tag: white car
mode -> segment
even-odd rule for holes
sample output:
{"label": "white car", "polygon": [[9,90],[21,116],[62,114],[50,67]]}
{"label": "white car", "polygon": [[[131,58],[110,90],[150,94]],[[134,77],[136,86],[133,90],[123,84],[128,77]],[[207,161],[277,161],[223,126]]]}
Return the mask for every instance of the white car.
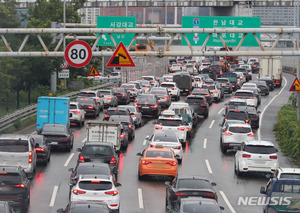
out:
{"label": "white car", "polygon": [[222,91],[220,89],[221,85],[220,87],[216,84],[210,85],[204,84],[202,87],[202,88],[207,89],[210,91],[211,97],[215,102],[219,103],[221,101],[222,97]]}
{"label": "white car", "polygon": [[197,125],[197,120],[193,120],[195,116],[194,117],[194,113],[189,106],[189,104],[187,103],[177,102],[173,102],[168,109],[174,111],[176,115],[180,115],[183,119],[187,130],[189,132],[188,136],[192,136],[190,134],[192,130],[193,127]]}
{"label": "white car", "polygon": [[141,80],[145,80],[149,81],[152,87],[156,87],[160,84],[156,81],[155,76],[143,76],[142,75]]}
{"label": "white car", "polygon": [[141,93],[141,89],[138,89],[136,85],[137,84],[132,83],[130,84],[125,83],[121,85],[120,88],[126,89],[130,94],[130,98],[133,99],[134,99]]}
{"label": "white car", "polygon": [[274,173],[278,168],[279,164],[278,160],[277,155],[278,150],[274,146],[273,142],[265,141],[253,140],[251,141],[242,141],[240,149],[236,151],[235,158],[235,172],[237,176],[241,175],[243,173],[249,173],[253,172],[258,173]]}
{"label": "white car", "polygon": [[103,96],[104,106],[111,107],[116,107],[118,104],[118,100],[117,98],[113,93],[111,89],[104,90],[102,89],[100,90],[96,90],[98,94],[99,97]]}
{"label": "white car", "polygon": [[202,88],[202,87],[204,83],[204,81],[202,77],[200,76],[194,76],[193,87],[196,88]]}
{"label": "white car", "polygon": [[150,137],[148,136],[147,135],[145,140],[146,140],[149,147],[157,147],[155,146],[159,144],[161,145],[165,148],[171,148],[176,156],[177,156],[178,163],[180,163],[182,162],[183,152],[182,145],[179,140],[179,139],[175,134],[165,133],[156,133],[158,134],[154,134]]}
{"label": "white car", "polygon": [[251,65],[256,62],[259,62],[258,58],[249,58],[247,64]]}
{"label": "white car", "polygon": [[177,86],[175,82],[164,82],[162,83],[161,83],[160,87],[167,88],[169,93],[171,97],[172,99],[173,97],[176,101],[180,100],[180,90]]}
{"label": "white car", "polygon": [[185,71],[192,75],[194,74],[198,74],[197,70],[193,63],[187,63],[185,66]]}
{"label": "white car", "polygon": [[111,210],[117,211],[119,210],[120,202],[120,196],[118,191],[115,186],[120,186],[120,184],[118,183],[114,184],[114,179],[113,181],[112,176],[100,175],[79,175],[79,178],[76,184],[72,188],[70,199],[71,202],[82,201],[102,201],[106,203]]}
{"label": "white car", "polygon": [[76,124],[80,126],[84,126],[85,116],[85,110],[84,110],[79,102],[70,102],[70,121],[71,125],[72,123]]}
{"label": "white car", "polygon": [[253,88],[258,89],[257,84],[253,83],[244,83],[241,89],[246,89],[247,91],[247,88]]}
{"label": "white car", "polygon": [[248,106],[253,106],[253,107],[257,108],[258,104],[258,101],[256,97],[254,92],[250,90],[246,90],[242,89],[244,90],[237,90],[233,96],[233,98],[244,99],[246,100]]}
{"label": "white car", "polygon": [[171,69],[170,67],[170,72],[173,72],[171,73],[182,71],[182,69],[183,69],[181,64],[177,63],[179,64],[172,64]]}
{"label": "white car", "polygon": [[121,81],[121,72],[112,72],[111,74],[110,72],[109,79],[111,81],[117,82]]}

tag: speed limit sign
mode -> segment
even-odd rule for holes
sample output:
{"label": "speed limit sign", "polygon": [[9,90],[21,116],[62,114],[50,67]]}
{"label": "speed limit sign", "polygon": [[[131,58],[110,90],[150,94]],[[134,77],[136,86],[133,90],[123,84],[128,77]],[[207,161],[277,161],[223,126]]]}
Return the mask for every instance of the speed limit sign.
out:
{"label": "speed limit sign", "polygon": [[68,63],[72,66],[78,68],[86,66],[90,61],[92,57],[92,51],[88,43],[78,40],[72,42],[66,47],[65,52],[65,58]]}

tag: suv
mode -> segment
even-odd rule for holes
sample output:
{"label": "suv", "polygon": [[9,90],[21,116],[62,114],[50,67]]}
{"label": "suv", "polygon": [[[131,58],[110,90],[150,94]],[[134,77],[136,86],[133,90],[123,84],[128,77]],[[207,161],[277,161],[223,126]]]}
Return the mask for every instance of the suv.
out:
{"label": "suv", "polygon": [[230,99],[228,103],[225,104],[225,113],[227,113],[229,109],[230,109],[234,110],[242,107],[246,108],[247,107],[247,103],[245,99],[241,99],[233,98],[235,99]]}
{"label": "suv", "polygon": [[185,101],[189,104],[190,108],[194,108],[192,109],[199,115],[203,115],[205,119],[206,118],[207,118],[209,114],[209,105],[206,99],[203,95],[188,95]]}
{"label": "suv", "polygon": [[76,102],[80,102],[78,103],[83,107],[81,108],[85,111],[85,115],[90,115],[94,117],[95,118],[99,115],[100,111],[100,106],[98,102],[93,98],[83,97],[77,97],[76,100]]}
{"label": "suv", "polygon": [[131,119],[131,115],[112,115],[109,119],[109,121],[121,122],[122,126],[123,124],[123,129],[128,132],[129,139],[132,140],[134,139],[135,135],[135,127],[132,117]]}
{"label": "suv", "polygon": [[120,88],[122,88],[128,91],[130,95],[131,100],[132,99],[135,99],[140,93],[141,92],[139,88],[138,89],[135,83],[128,84],[126,83],[124,84],[122,84]]}
{"label": "suv", "polygon": [[225,121],[230,120],[241,120],[248,124],[250,123],[249,118],[249,116],[246,110],[246,109],[241,110],[239,109],[235,110],[231,109],[229,109],[226,114],[223,120],[222,126],[223,125]]}
{"label": "suv", "polygon": [[128,91],[122,88],[113,88],[112,91],[114,96],[116,96],[118,100],[118,104],[129,104],[130,102],[130,94],[127,92]]}
{"label": "suv", "polygon": [[70,102],[70,123],[77,124],[80,126],[84,126],[85,116],[86,113],[84,109],[83,111],[83,108],[80,103],[76,102]]}
{"label": "suv", "polygon": [[232,93],[233,89],[232,90],[232,85],[229,79],[227,78],[218,78],[217,77],[216,82],[220,83],[225,93],[226,92],[230,94]]}
{"label": "suv", "polygon": [[30,178],[33,178],[34,175],[36,170],[36,161],[37,157],[35,149],[35,143],[31,135],[21,134],[2,134],[4,135],[0,135],[0,166],[21,166],[24,170],[26,173],[30,175]]}
{"label": "suv", "polygon": [[66,206],[65,210],[63,209],[62,208],[57,210],[57,213],[76,213],[80,212],[89,213],[109,213],[111,212],[106,203],[98,201],[99,202],[91,201],[79,201],[77,202],[71,202]]}
{"label": "suv", "polygon": [[237,90],[232,98],[234,98],[245,99],[247,103],[247,105],[256,107],[256,109],[258,105],[258,101],[256,97],[254,92],[250,90]]}
{"label": "suv", "polygon": [[104,116],[103,121],[109,121],[110,117],[113,115],[130,115],[130,111],[127,109],[116,107],[109,107],[106,112]]}
{"label": "suv", "polygon": [[180,99],[180,90],[177,86],[175,82],[165,82],[161,83],[160,87],[167,88],[171,97],[175,99],[175,101],[181,100]]}
{"label": "suv", "polygon": [[3,201],[7,201],[14,207],[19,208],[27,212],[28,206],[29,208],[30,198],[30,182],[26,175],[25,171],[19,166],[0,166],[0,183],[1,181],[0,200]]}
{"label": "suv", "polygon": [[104,103],[103,96],[98,96],[98,95],[97,91],[83,91],[79,93],[78,96],[79,97],[90,97],[94,98],[97,103],[99,103],[100,109],[102,112],[104,108]]}

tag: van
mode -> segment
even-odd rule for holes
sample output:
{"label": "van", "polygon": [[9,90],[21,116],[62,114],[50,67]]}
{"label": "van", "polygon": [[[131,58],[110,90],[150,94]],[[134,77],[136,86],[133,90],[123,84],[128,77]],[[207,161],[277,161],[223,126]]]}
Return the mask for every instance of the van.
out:
{"label": "van", "polygon": [[36,170],[36,158],[35,144],[34,140],[31,135],[23,134],[3,134],[1,135],[0,136],[0,166],[21,166],[27,174],[29,174],[28,178],[33,178],[34,174]]}

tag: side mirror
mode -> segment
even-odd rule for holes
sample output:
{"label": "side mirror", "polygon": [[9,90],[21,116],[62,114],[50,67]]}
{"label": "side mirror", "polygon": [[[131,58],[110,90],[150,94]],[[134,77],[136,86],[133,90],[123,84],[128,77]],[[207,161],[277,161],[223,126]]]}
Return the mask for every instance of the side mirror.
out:
{"label": "side mirror", "polygon": [[69,168],[68,170],[69,172],[73,172],[75,170],[73,168]]}
{"label": "side mirror", "polygon": [[261,195],[262,194],[266,194],[266,192],[265,187],[261,187],[260,190]]}
{"label": "side mirror", "polygon": [[38,148],[39,146],[39,144],[37,142],[35,145],[35,148]]}
{"label": "side mirror", "polygon": [[82,150],[82,148],[77,148],[76,151],[81,152]]}
{"label": "side mirror", "polygon": [[64,213],[64,210],[61,208],[57,210],[57,213]]}
{"label": "side mirror", "polygon": [[148,134],[145,138],[145,140],[149,141],[150,137]]}
{"label": "side mirror", "polygon": [[218,185],[214,182],[211,182],[212,187],[213,186],[214,186]]}
{"label": "side mirror", "polygon": [[72,187],[73,186],[74,186],[73,182],[69,182],[68,185]]}
{"label": "side mirror", "polygon": [[257,111],[257,113],[261,113],[261,111]]}
{"label": "side mirror", "polygon": [[135,154],[138,156],[142,156],[142,154],[140,153]]}
{"label": "side mirror", "polygon": [[165,185],[169,186],[170,184],[171,186],[171,182],[169,181],[165,181]]}
{"label": "side mirror", "polygon": [[123,186],[119,183],[116,183],[115,186],[116,187],[118,187]]}
{"label": "side mirror", "polygon": [[221,208],[222,212],[225,208],[222,206],[220,206],[220,210]]}

